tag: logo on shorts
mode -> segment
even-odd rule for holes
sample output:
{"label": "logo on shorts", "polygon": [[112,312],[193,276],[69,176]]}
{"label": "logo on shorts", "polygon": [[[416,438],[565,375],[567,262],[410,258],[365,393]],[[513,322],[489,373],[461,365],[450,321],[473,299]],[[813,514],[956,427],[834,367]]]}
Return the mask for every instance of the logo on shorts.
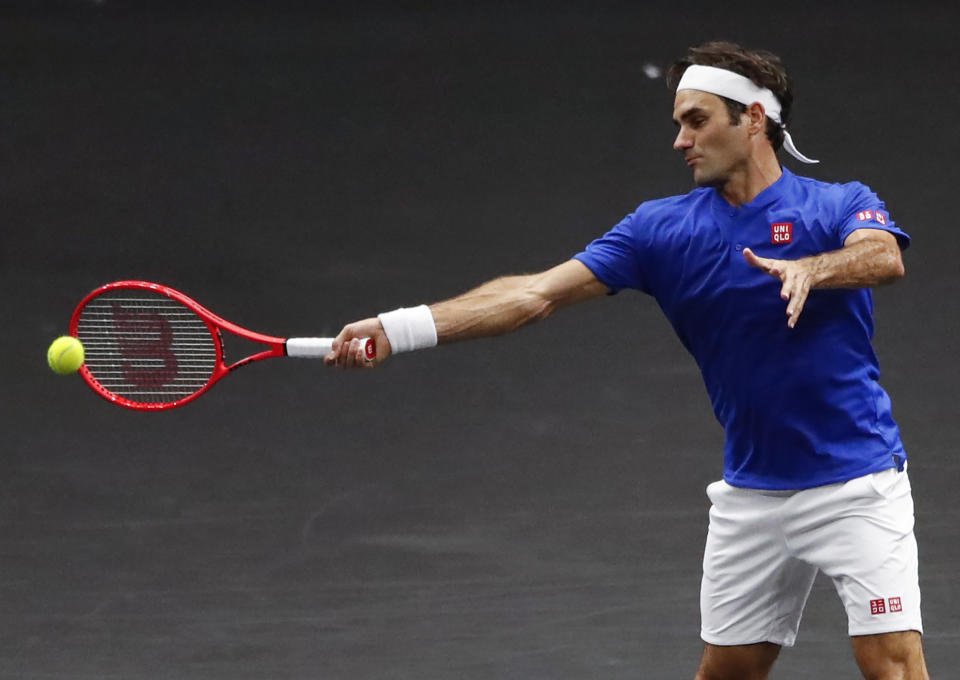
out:
{"label": "logo on shorts", "polygon": [[902,605],[900,597],[892,597],[887,599],[875,599],[870,601],[871,615],[878,615],[887,613],[888,611],[891,613],[902,612]]}
{"label": "logo on shorts", "polygon": [[792,240],[792,223],[771,223],[771,243],[776,244],[781,244],[790,243]]}

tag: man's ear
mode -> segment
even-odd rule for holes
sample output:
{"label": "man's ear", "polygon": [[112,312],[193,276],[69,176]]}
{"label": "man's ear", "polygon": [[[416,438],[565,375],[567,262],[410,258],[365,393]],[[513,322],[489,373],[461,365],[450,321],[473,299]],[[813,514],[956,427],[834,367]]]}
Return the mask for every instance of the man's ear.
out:
{"label": "man's ear", "polygon": [[747,106],[745,114],[748,118],[748,130],[751,135],[765,133],[766,127],[766,114],[763,105],[758,102],[755,102]]}

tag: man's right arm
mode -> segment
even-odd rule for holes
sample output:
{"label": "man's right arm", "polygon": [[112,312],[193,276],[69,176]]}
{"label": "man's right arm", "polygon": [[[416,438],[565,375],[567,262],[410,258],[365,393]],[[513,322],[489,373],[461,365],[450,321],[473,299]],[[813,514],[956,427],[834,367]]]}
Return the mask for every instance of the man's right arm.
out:
{"label": "man's right arm", "polygon": [[[429,307],[436,329],[438,342],[442,343],[503,334],[534,321],[545,318],[561,307],[607,294],[609,290],[587,267],[577,260],[570,260],[549,270],[536,274],[504,277],[493,280],[454,298],[433,304]],[[387,358],[392,350],[379,318],[371,318],[346,325],[335,340],[332,352],[326,359],[327,364],[345,367],[370,366]],[[351,343],[352,338],[371,337],[376,341],[377,358],[373,363],[362,359],[359,343]]]}

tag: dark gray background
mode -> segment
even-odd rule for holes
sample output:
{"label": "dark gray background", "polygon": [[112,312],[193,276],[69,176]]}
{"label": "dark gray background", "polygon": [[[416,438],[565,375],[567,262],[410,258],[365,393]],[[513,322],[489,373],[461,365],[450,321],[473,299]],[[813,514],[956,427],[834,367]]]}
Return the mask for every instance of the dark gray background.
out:
{"label": "dark gray background", "polygon": [[[96,398],[78,379],[53,376],[43,354],[82,295],[110,279],[141,278],[173,285],[240,325],[278,335],[329,335],[354,318],[452,295],[497,274],[538,270],[561,262],[646,199],[689,190],[690,174],[672,149],[671,93],[642,72],[645,63],[665,66],[693,43],[720,37],[779,52],[798,83],[793,130],[799,148],[823,163],[793,170],[829,181],[864,180],[885,199],[895,220],[914,236],[904,282],[876,293],[877,348],[910,456],[917,509],[929,661],[934,677],[950,677],[960,659],[956,588],[960,549],[956,495],[957,332],[955,180],[959,10],[928,2],[893,9],[878,3],[679,3],[395,3],[6,2],[0,12],[1,210],[0,277],[4,290],[2,349],[3,429],[0,477],[0,678],[331,678],[692,678],[700,652],[698,592],[707,503],[702,489],[720,474],[722,433],[713,419],[699,376],[651,299],[628,293],[577,308],[509,337],[404,356],[374,372],[345,375],[292,359],[250,366],[187,408],[155,416],[125,411]],[[818,579],[796,647],[780,657],[776,678],[856,678],[841,607],[828,581]]]}

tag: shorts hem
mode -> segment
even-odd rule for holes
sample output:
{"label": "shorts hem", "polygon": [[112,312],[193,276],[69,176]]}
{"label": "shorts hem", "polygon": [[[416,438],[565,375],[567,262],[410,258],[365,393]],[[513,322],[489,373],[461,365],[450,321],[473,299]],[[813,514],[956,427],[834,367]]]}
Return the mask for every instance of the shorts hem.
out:
{"label": "shorts hem", "polygon": [[782,647],[793,647],[797,639],[783,639],[772,636],[763,636],[755,638],[738,639],[726,638],[719,636],[709,634],[701,630],[700,636],[703,641],[711,645],[724,647],[752,645],[762,643],[769,643],[778,645]]}
{"label": "shorts hem", "polygon": [[855,629],[848,627],[848,636],[853,637],[891,633],[913,631],[919,632],[923,636],[923,628],[920,624],[904,623],[900,624],[894,624],[870,626],[862,626]]}

